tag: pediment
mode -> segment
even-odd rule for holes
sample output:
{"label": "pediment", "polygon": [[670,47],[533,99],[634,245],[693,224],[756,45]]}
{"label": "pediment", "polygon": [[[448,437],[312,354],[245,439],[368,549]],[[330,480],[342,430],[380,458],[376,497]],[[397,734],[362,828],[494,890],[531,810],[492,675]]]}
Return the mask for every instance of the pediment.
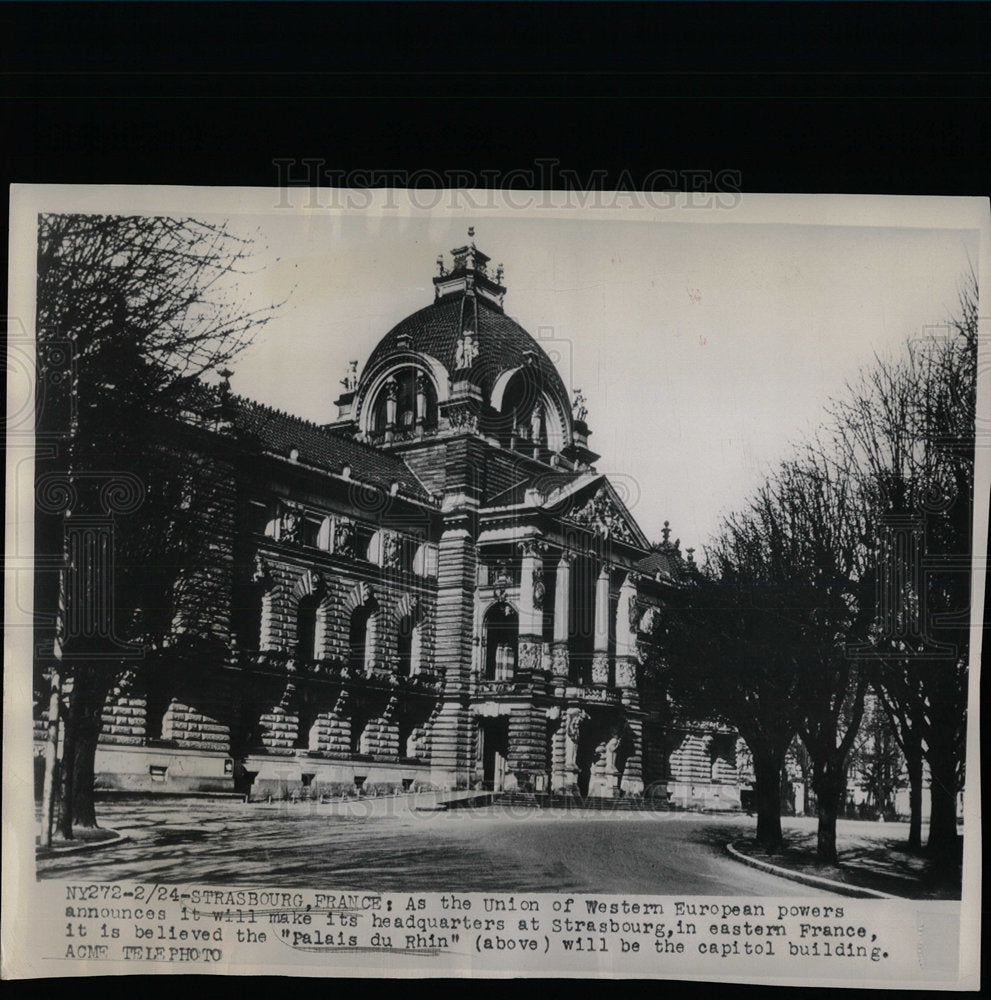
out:
{"label": "pediment", "polygon": [[608,537],[644,549],[648,548],[648,541],[613,487],[605,477],[601,477],[596,483],[588,484],[588,488],[577,491],[569,498],[568,509],[560,511],[566,519],[589,529],[604,538]]}

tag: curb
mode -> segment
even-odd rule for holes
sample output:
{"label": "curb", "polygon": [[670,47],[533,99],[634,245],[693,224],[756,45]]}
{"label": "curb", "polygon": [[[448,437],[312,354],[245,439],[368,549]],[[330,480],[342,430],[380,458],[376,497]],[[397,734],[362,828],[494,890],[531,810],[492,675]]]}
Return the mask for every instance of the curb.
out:
{"label": "curb", "polygon": [[[115,830],[110,830],[106,832],[114,833],[113,837],[109,839],[54,849],[49,849],[50,853],[41,860],[48,861],[66,855],[98,850],[130,841],[132,837]],[[36,858],[38,851],[43,849],[36,844]]]}
{"label": "curb", "polygon": [[821,877],[809,875],[778,866],[749,856],[737,850],[733,843],[726,843],[727,851],[736,860],[752,868],[812,887],[827,889],[838,894],[855,898],[898,899],[905,898],[862,887],[852,885]]}

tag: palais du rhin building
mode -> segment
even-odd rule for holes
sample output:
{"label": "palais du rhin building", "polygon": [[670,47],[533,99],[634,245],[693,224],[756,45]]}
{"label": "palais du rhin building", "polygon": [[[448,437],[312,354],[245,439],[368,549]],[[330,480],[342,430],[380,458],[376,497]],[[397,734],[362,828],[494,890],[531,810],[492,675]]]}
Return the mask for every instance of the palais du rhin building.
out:
{"label": "palais du rhin building", "polygon": [[224,437],[230,461],[230,508],[218,515],[217,546],[230,587],[223,630],[230,656],[191,669],[142,673],[114,688],[106,707],[97,767],[97,787],[251,791],[251,796],[397,792],[425,787],[567,792],[599,797],[660,795],[685,804],[738,807],[737,738],[729,730],[679,721],[651,664],[649,637],[685,565],[678,544],[667,539],[652,547],[607,477],[597,472],[584,403],[571,393],[540,343],[505,313],[502,270],[470,242],[438,262],[434,300],[386,333],[358,374],[356,364],[343,382],[336,423],[320,426],[221,391],[222,415],[208,430]]}

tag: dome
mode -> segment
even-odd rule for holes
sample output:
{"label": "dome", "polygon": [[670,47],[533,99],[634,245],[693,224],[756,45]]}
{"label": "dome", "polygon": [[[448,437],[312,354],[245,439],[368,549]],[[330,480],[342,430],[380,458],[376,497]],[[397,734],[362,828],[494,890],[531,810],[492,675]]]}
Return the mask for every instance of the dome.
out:
{"label": "dome", "polygon": [[572,411],[568,390],[550,357],[535,338],[503,311],[502,266],[490,273],[487,256],[470,244],[452,251],[453,267],[446,269],[442,258],[438,259],[439,275],[434,278],[435,302],[403,319],[382,338],[369,358],[354,388],[354,419],[360,433],[373,440],[386,433],[386,442],[421,435],[432,428],[464,428],[466,419],[479,432],[509,444],[525,442],[527,447],[549,453],[559,452],[573,442]]}
{"label": "dome", "polygon": [[[469,380],[480,389],[488,400],[500,374],[528,364],[536,365],[548,392],[566,401],[568,393],[556,368],[541,346],[523,327],[481,296],[470,298],[463,294],[447,296],[401,320],[377,345],[364,368],[361,381],[365,382],[393,359],[410,354],[426,354],[440,363],[451,380]],[[471,328],[479,353],[470,367],[459,371],[457,367],[458,344],[464,330]]]}

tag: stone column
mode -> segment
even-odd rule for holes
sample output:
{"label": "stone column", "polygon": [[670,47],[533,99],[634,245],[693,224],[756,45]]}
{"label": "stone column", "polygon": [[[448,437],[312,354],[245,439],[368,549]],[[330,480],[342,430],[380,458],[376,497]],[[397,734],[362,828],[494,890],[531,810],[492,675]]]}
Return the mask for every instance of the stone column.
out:
{"label": "stone column", "polygon": [[537,786],[545,787],[548,770],[547,722],[545,713],[542,709],[527,707],[512,709],[509,720],[508,733],[508,771],[513,775],[517,788],[533,791],[537,790]]}
{"label": "stone column", "polygon": [[620,783],[620,790],[625,796],[642,795],[644,791],[643,770],[643,749],[644,745],[643,730],[643,718],[636,717],[628,720],[628,738],[633,742],[633,751],[626,760]]}
{"label": "stone column", "polygon": [[518,544],[522,554],[519,613],[518,665],[521,672],[528,676],[540,670],[543,623],[543,552],[546,548],[545,544],[536,539],[527,539]]}
{"label": "stone column", "polygon": [[392,441],[396,424],[397,410],[398,383],[394,378],[390,378],[386,383],[385,387],[386,397],[386,424],[385,439],[387,442]]}
{"label": "stone column", "polygon": [[472,644],[472,627],[476,562],[474,540],[465,518],[455,515],[450,517],[439,544],[435,650],[435,661],[444,672],[444,685],[440,709],[432,729],[431,740],[431,781],[446,788],[467,787],[473,755],[471,723],[467,702]]}
{"label": "stone column", "polygon": [[422,372],[418,372],[415,378],[416,406],[416,430],[419,437],[423,436],[426,417],[427,401],[426,389],[427,383],[426,377]]}
{"label": "stone column", "polygon": [[570,571],[574,555],[566,550],[561,553],[557,566],[555,590],[555,600],[552,657],[554,682],[559,686],[567,684],[569,677],[569,625],[570,603]]}
{"label": "stone column", "polygon": [[593,685],[605,687],[609,683],[609,596],[610,584],[608,563],[604,563],[601,569],[596,583],[595,600],[594,639],[592,673]]}
{"label": "stone column", "polygon": [[637,588],[637,577],[632,573],[627,576],[620,590],[615,623],[616,634],[615,667],[616,684],[620,692],[624,704],[636,706],[639,701],[637,686],[638,644],[640,608]]}

